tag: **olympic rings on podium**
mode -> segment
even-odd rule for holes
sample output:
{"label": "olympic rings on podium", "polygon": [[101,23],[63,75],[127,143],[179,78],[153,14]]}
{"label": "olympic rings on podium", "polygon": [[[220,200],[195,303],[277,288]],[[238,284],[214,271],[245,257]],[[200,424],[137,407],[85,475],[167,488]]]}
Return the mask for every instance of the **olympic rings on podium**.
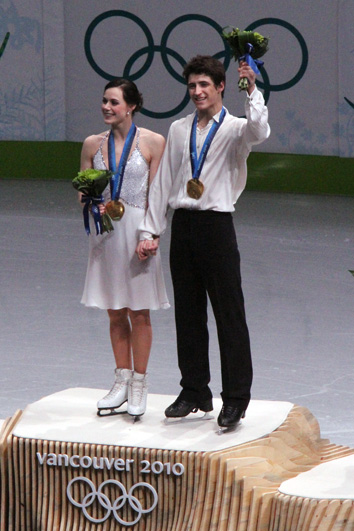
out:
{"label": "olympic rings on podium", "polygon": [[[152,486],[145,482],[139,482],[132,486],[128,493],[122,483],[116,480],[107,480],[101,483],[97,490],[92,481],[85,477],[81,476],[71,480],[67,487],[67,496],[70,502],[75,506],[81,508],[86,518],[91,522],[96,524],[105,522],[110,516],[113,513],[115,519],[123,526],[133,526],[141,519],[142,515],[152,512],[158,504],[158,496],[156,491]],[[149,508],[143,509],[142,505],[138,499],[132,493],[138,488],[146,488],[152,492],[153,502]],[[81,502],[75,500],[72,494],[72,486],[79,481],[86,483],[92,491],[85,495]],[[118,511],[123,508],[127,501],[131,509],[137,513],[135,520],[128,522],[124,520],[119,516]],[[87,509],[94,503],[96,499],[101,506],[108,512],[101,518],[95,518],[89,514]],[[122,494],[116,498],[113,502],[101,491],[108,485],[114,485],[119,488]]]}

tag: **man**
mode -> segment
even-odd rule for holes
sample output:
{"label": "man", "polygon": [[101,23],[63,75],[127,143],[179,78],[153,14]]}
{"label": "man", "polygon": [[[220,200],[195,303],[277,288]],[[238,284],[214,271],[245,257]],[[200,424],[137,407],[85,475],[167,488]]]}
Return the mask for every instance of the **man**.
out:
{"label": "man", "polygon": [[174,291],[178,357],[182,390],[176,400],[165,411],[166,417],[183,417],[198,410],[206,412],[213,410],[211,390],[208,385],[210,380],[208,345],[207,310],[207,294],[210,299],[216,322],[221,360],[223,406],[218,417],[219,428],[233,429],[244,415],[249,402],[252,379],[252,366],[249,337],[245,314],[240,271],[240,259],[232,217],[235,203],[245,187],[247,174],[246,161],[252,146],[263,141],[269,136],[268,113],[263,97],[255,85],[255,74],[245,61],[238,68],[240,77],[249,79],[245,107],[246,118],[238,118],[229,114],[222,103],[225,86],[225,71],[221,62],[210,56],[196,56],[185,66],[183,74],[186,81],[191,99],[196,108],[194,113],[171,124],[164,154],[149,193],[149,207],[144,221],[140,226],[141,233],[137,252],[142,261],[156,252],[160,236],[166,228],[166,213],[169,206],[175,210],[172,223],[170,258],[171,273]]}

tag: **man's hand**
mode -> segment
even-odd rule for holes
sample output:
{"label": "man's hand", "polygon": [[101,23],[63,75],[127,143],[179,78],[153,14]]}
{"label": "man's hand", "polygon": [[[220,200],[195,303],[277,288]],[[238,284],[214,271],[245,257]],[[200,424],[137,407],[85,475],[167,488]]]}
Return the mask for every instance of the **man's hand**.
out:
{"label": "man's hand", "polygon": [[245,78],[249,79],[248,80],[248,87],[247,91],[249,95],[253,92],[255,86],[256,76],[256,75],[252,68],[245,61],[241,61],[238,70],[240,78],[240,79]]}
{"label": "man's hand", "polygon": [[136,252],[140,261],[146,260],[148,257],[156,255],[158,247],[159,247],[159,238],[156,238],[152,240],[141,240],[138,244],[137,249],[136,247]]}

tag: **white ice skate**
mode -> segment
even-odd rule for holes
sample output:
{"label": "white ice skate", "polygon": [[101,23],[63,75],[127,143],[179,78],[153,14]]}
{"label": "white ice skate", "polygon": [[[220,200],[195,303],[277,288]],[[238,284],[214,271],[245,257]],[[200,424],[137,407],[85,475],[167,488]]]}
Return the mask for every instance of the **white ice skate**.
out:
{"label": "white ice skate", "polygon": [[126,369],[117,368],[115,371],[115,380],[114,384],[112,388],[107,395],[97,402],[97,409],[98,407],[97,416],[104,416],[115,415],[120,413],[117,409],[121,406],[127,401],[128,397],[128,385],[129,381],[132,376],[132,372],[130,369]]}
{"label": "white ice skate", "polygon": [[128,387],[128,405],[127,410],[130,415],[134,417],[134,421],[139,420],[140,416],[144,414],[146,410],[148,388],[147,385],[147,374],[141,374],[134,372],[131,379],[130,379]]}

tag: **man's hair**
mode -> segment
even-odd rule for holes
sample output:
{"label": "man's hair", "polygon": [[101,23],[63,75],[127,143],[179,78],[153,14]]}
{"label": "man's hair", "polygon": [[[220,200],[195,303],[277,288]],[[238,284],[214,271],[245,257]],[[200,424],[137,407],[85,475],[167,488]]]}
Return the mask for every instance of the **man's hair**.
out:
{"label": "man's hair", "polygon": [[133,115],[141,109],[143,105],[143,96],[139,91],[135,83],[129,80],[122,78],[118,78],[110,81],[104,88],[104,92],[110,88],[118,88],[122,89],[124,101],[129,105],[136,105],[136,106],[132,113]]}
{"label": "man's hair", "polygon": [[[214,82],[215,86],[219,86],[222,81],[226,85],[226,78],[225,69],[223,65],[220,61],[215,58],[211,56],[206,56],[198,55],[194,57],[184,66],[183,76],[188,84],[188,79],[191,74],[195,74],[199,75],[203,74],[209,76],[212,80]],[[221,95],[224,96],[224,90]]]}

